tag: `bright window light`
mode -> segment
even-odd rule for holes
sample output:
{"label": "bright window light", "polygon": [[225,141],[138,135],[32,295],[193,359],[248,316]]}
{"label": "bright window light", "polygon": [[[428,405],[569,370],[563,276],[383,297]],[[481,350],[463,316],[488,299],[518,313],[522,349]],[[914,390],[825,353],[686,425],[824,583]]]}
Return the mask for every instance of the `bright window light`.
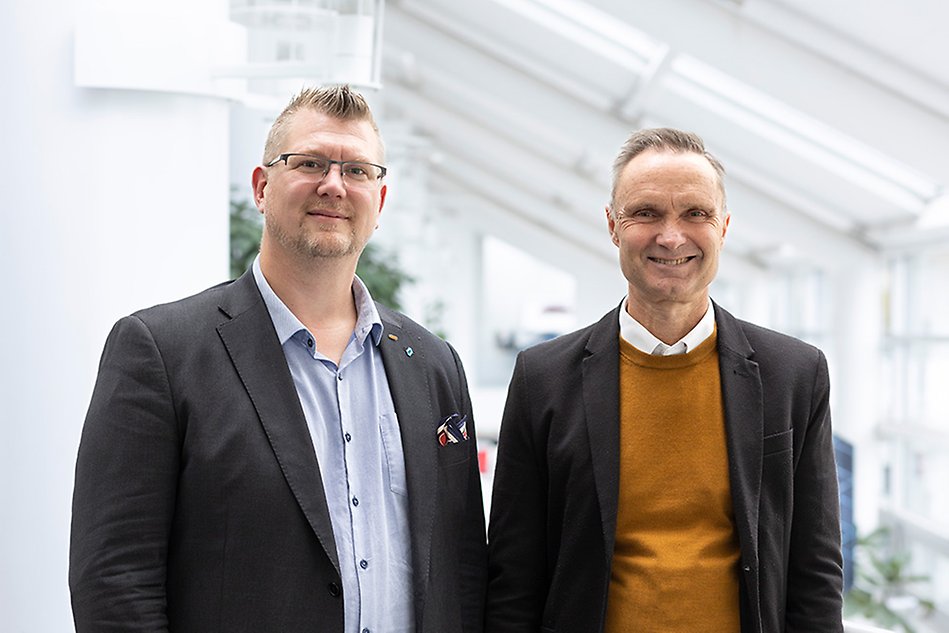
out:
{"label": "bright window light", "polygon": [[582,47],[622,65],[636,72],[640,72],[647,68],[651,59],[662,52],[663,46],[637,30],[586,3],[575,0],[493,0],[498,4],[531,20]]}
{"label": "bright window light", "polygon": [[671,66],[675,74],[716,97],[721,103],[722,115],[727,110],[733,120],[741,119],[742,124],[808,158],[883,196],[907,210],[919,213],[924,202],[934,197],[939,189],[935,181],[911,169],[869,146],[865,145],[761,92],[717,69],[689,55],[678,55]]}

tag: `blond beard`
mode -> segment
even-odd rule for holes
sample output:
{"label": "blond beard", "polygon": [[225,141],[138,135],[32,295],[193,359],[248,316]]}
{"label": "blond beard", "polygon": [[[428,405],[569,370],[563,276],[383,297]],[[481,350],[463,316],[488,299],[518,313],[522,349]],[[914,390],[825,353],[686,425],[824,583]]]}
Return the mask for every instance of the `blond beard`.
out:
{"label": "blond beard", "polygon": [[277,222],[272,220],[270,214],[265,214],[265,229],[271,238],[286,250],[300,256],[307,258],[336,258],[348,256],[361,252],[363,245],[357,243],[355,229],[351,229],[347,236],[348,240],[341,239],[345,234],[330,230],[320,231],[309,230],[301,223],[299,230],[291,234],[287,231]]}

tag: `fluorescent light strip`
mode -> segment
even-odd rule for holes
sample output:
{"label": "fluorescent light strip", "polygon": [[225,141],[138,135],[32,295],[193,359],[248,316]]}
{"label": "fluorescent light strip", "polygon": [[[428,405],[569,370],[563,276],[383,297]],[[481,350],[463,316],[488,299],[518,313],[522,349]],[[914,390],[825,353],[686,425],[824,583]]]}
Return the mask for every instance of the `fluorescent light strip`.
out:
{"label": "fluorescent light strip", "polygon": [[[598,20],[589,16],[588,12],[593,10],[578,3],[569,3],[562,0],[492,0],[496,3],[603,57],[611,60],[637,73],[645,69],[649,61],[650,55],[630,46],[622,40],[617,40],[612,37],[604,37]],[[572,4],[577,6],[557,6]]]}
{"label": "fluorescent light strip", "polygon": [[650,37],[641,31],[630,26],[625,22],[614,15],[601,10],[588,3],[577,0],[531,0],[536,4],[542,5],[550,11],[559,14],[571,22],[584,25],[587,29],[599,37],[605,38],[647,60],[652,58],[664,48],[663,44]]}
{"label": "fluorescent light strip", "polygon": [[[886,196],[906,209],[918,211],[921,202],[932,198],[939,191],[937,183],[893,160],[883,153],[844,135],[835,129],[807,116],[779,101],[767,96],[721,71],[691,56],[679,55],[672,64],[675,73],[702,88],[713,93],[721,100],[730,102],[737,108],[766,121],[772,126],[783,130],[823,149],[845,163],[849,163],[869,173],[874,179],[887,182],[914,197],[912,204],[907,204],[905,196]],[[853,177],[856,173],[853,168],[844,170]],[[865,176],[861,181],[867,181]]]}
{"label": "fluorescent light strip", "polygon": [[771,141],[867,190],[876,194],[902,209],[914,213],[919,213],[924,205],[919,195],[883,175],[858,164],[804,138],[796,132],[780,126],[756,112],[739,106],[730,100],[723,99],[720,93],[711,91],[679,77],[674,77],[668,81],[669,88],[679,95],[699,104],[705,109],[732,121],[756,135]]}
{"label": "fluorescent light strip", "polygon": [[398,6],[400,11],[451,38],[463,43],[481,54],[522,72],[550,85],[571,98],[592,108],[602,108],[604,100],[602,96],[588,89],[586,85],[572,79],[563,73],[558,66],[550,64],[548,59],[538,62],[524,54],[524,50],[519,50],[497,39],[495,35],[473,29],[463,16],[451,15],[443,11],[432,11],[429,6],[415,0],[401,0]]}

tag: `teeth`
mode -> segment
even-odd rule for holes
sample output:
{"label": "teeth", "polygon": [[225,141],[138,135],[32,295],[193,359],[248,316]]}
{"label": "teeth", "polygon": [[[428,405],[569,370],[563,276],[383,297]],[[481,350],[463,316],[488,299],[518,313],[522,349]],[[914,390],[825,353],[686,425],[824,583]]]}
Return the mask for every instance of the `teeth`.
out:
{"label": "teeth", "polygon": [[655,262],[666,265],[677,265],[685,263],[691,259],[691,257],[684,257],[677,259],[670,259],[650,258]]}

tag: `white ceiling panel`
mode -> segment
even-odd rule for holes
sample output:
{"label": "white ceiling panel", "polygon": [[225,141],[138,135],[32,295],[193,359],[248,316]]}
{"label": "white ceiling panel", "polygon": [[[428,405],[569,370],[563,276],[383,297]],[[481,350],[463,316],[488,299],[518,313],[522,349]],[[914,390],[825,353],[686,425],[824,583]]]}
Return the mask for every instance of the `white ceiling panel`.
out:
{"label": "white ceiling panel", "polygon": [[827,267],[912,243],[912,236],[926,232],[915,224],[932,200],[949,189],[949,81],[949,44],[934,31],[948,9],[933,0],[891,6],[878,1],[675,0],[478,0],[462,3],[449,0],[403,0],[387,3],[384,76],[387,115],[401,118],[432,139],[432,151],[444,157],[442,195],[470,201],[474,193],[517,217],[523,230],[540,230],[595,254],[602,239],[602,207],[609,195],[610,163],[626,136],[639,126],[672,125],[697,131],[726,165],[736,226],[728,247],[754,266],[767,265],[772,248]]}

